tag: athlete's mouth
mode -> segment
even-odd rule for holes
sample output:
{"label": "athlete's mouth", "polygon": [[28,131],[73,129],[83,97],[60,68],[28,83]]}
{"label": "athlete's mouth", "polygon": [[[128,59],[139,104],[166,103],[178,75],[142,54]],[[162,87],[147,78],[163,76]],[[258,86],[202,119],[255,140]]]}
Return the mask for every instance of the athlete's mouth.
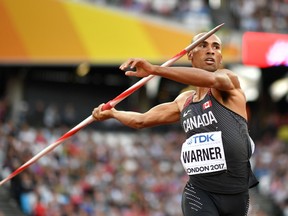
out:
{"label": "athlete's mouth", "polygon": [[207,64],[214,64],[215,63],[215,59],[213,58],[206,58],[205,61]]}

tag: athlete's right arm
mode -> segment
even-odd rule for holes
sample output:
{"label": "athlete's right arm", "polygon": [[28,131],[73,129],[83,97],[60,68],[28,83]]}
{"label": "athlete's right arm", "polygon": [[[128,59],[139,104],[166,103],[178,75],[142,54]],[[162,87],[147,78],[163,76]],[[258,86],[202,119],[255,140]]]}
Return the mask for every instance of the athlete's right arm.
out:
{"label": "athlete's right arm", "polygon": [[156,106],[144,113],[135,112],[131,111],[121,111],[114,108],[110,110],[101,111],[103,104],[102,104],[97,108],[95,108],[92,114],[95,120],[102,121],[107,119],[112,118],[116,119],[126,126],[137,129],[156,126],[164,124],[174,123],[174,122],[178,121],[179,117],[179,110],[177,104],[173,101],[174,102],[164,103]]}
{"label": "athlete's right arm", "polygon": [[98,107],[93,110],[92,114],[96,121],[101,121],[112,118],[116,119],[123,124],[129,127],[137,129],[151,127],[168,124],[177,122],[180,118],[181,108],[184,102],[186,93],[181,93],[175,100],[171,102],[163,103],[152,108],[146,112],[142,113],[130,111],[121,111],[114,108],[107,110],[102,111],[102,107],[104,104],[99,105]]}

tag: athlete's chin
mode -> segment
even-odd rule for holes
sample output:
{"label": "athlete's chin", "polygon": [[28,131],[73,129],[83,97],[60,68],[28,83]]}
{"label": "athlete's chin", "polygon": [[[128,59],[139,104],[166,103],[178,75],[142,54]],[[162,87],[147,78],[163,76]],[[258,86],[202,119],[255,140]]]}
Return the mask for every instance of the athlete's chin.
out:
{"label": "athlete's chin", "polygon": [[204,70],[211,72],[215,72],[217,69],[218,68],[214,65],[208,65],[204,67]]}

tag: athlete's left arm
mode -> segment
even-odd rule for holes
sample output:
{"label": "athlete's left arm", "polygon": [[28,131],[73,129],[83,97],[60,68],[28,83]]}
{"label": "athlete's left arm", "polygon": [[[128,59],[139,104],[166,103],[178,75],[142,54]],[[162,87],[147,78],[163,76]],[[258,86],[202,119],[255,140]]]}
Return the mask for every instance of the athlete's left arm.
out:
{"label": "athlete's left arm", "polygon": [[225,91],[230,90],[237,88],[237,79],[234,78],[232,72],[226,69],[220,69],[215,72],[211,72],[204,70],[200,68],[190,67],[162,67],[157,65],[153,65],[146,60],[142,59],[137,59],[131,58],[121,65],[120,68],[122,70],[129,68],[136,68],[136,71],[126,71],[124,75],[131,76],[142,77],[146,77],[150,75],[154,75],[159,76],[185,84],[199,87],[214,88]]}

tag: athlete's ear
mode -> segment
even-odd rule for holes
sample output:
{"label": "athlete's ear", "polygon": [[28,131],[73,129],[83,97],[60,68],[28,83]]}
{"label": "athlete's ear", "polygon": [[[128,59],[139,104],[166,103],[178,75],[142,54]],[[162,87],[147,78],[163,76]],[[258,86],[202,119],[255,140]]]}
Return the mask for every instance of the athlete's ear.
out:
{"label": "athlete's ear", "polygon": [[189,51],[187,54],[188,60],[192,60],[193,55],[192,51]]}

